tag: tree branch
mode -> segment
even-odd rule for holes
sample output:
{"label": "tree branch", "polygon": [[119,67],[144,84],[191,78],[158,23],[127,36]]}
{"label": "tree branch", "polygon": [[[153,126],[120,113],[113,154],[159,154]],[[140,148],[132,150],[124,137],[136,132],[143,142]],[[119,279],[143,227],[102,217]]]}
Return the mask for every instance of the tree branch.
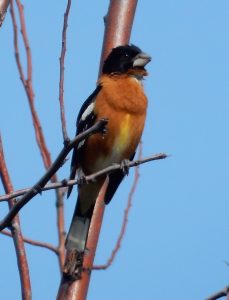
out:
{"label": "tree branch", "polygon": [[68,137],[66,127],[65,111],[64,106],[64,69],[65,69],[64,65],[65,61],[66,45],[66,35],[68,23],[68,19],[69,13],[71,6],[71,0],[68,0],[66,10],[64,15],[64,19],[62,35],[62,46],[60,59],[60,71],[59,90],[59,94],[60,110],[61,114],[62,132],[64,141],[68,141]]}
{"label": "tree branch", "polygon": [[120,45],[124,45],[129,43],[130,36],[132,28],[135,12],[137,5],[138,0],[110,0],[110,4],[109,7],[108,12],[104,19],[105,21],[105,30],[102,50],[100,62],[100,74],[102,69],[104,61],[111,50],[113,48]]}
{"label": "tree branch", "polygon": [[[59,253],[58,248],[48,243],[37,241],[33,240],[23,236],[22,238],[23,238],[24,243],[30,244],[31,245],[40,247],[45,248],[53,252],[57,255],[59,255]],[[10,232],[6,230],[2,230],[1,233],[6,236],[11,237],[13,237],[11,232]]]}
{"label": "tree branch", "polygon": [[93,126],[89,129],[80,134],[67,144],[65,144],[63,149],[62,150],[59,154],[57,158],[52,165],[37,183],[18,201],[6,216],[0,223],[0,231],[7,227],[11,225],[12,220],[23,206],[31,200],[37,194],[42,192],[42,190],[41,190],[44,186],[62,165],[64,160],[69,152],[81,141],[90,135],[94,133],[103,131],[104,127],[107,123],[107,120],[103,120],[105,119],[99,121]]}
{"label": "tree branch", "polygon": [[[115,172],[118,170],[122,170],[122,166],[121,164],[115,163],[110,166],[90,175],[86,176],[85,177],[85,182],[87,183],[95,181],[98,178],[104,175],[107,175]],[[48,184],[41,188],[40,191],[41,192],[53,189],[62,188],[80,184],[82,184],[82,179],[76,179],[72,180],[65,180],[58,182]],[[165,153],[160,153],[151,156],[133,161],[129,161],[129,163],[127,163],[127,167],[129,168],[138,166],[145,163],[152,161],[164,159],[168,157]],[[9,199],[17,197],[26,194],[30,189],[31,191],[31,187],[23,189],[22,189],[11,193],[6,195],[1,195],[0,198],[0,202],[9,200]]]}
{"label": "tree branch", "polygon": [[[71,5],[71,0],[68,0],[66,10],[64,15],[64,19],[62,35],[62,47],[60,61],[60,69],[59,92],[59,97],[61,117],[62,131],[63,135],[64,143],[68,143],[69,139],[67,133],[65,116],[64,101],[64,62],[66,50],[66,36],[68,17]],[[64,217],[64,204],[63,199],[64,193],[61,193],[59,189],[57,189],[57,199],[56,203],[57,213],[57,226],[58,230],[59,248],[59,260],[61,271],[63,268],[65,256],[65,238],[66,232],[65,234]],[[54,176],[54,178],[53,182],[57,180],[57,176]]]}
{"label": "tree branch", "polygon": [[215,300],[219,299],[223,297],[227,297],[229,294],[229,285],[227,286],[223,289],[207,298],[205,299],[208,300]]}
{"label": "tree branch", "polygon": [[[10,228],[13,239],[17,258],[18,266],[20,277],[21,286],[22,300],[31,300],[31,287],[30,280],[29,271],[26,254],[22,235],[21,230],[19,216],[15,216],[15,218],[11,222],[11,226]],[[11,181],[7,168],[5,160],[2,142],[0,134],[0,176],[5,190],[8,194],[13,191],[13,187]],[[15,200],[11,199],[8,201],[9,209],[12,210],[15,204]]]}
{"label": "tree branch", "polygon": [[21,28],[21,32],[26,53],[27,65],[27,79],[26,79],[21,63],[19,50],[18,46],[18,42],[17,25],[14,8],[13,1],[11,1],[11,7],[10,11],[12,19],[14,35],[14,40],[15,56],[17,65],[21,80],[27,96],[29,105],[31,112],[34,127],[35,131],[36,139],[46,170],[51,164],[51,157],[46,144],[39,118],[36,111],[34,103],[34,94],[32,80],[32,57],[27,34],[24,13],[24,8],[20,1],[21,0],[16,0],[17,5],[19,13],[20,22]]}

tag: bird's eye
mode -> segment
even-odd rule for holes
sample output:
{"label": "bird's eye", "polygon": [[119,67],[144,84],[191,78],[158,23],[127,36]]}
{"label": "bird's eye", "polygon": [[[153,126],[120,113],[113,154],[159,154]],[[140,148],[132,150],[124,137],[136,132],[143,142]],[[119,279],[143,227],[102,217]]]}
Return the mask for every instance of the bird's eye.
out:
{"label": "bird's eye", "polygon": [[125,58],[129,58],[129,54],[127,53],[124,54]]}

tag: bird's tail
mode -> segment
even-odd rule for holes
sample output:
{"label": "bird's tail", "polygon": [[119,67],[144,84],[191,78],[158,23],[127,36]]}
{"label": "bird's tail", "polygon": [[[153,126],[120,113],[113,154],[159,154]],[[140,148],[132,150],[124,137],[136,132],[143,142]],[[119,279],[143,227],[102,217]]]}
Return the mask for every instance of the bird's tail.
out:
{"label": "bird's tail", "polygon": [[98,180],[98,181],[81,186],[78,190],[78,197],[76,207],[73,216],[69,231],[66,240],[66,249],[71,250],[75,249],[79,252],[83,252],[85,249],[88,234],[94,207],[96,200],[103,183],[103,180]]}
{"label": "bird's tail", "polygon": [[68,250],[73,249],[77,249],[78,252],[83,252],[85,248],[91,219],[90,217],[86,217],[78,216],[75,212],[72,221],[66,241],[66,247]]}

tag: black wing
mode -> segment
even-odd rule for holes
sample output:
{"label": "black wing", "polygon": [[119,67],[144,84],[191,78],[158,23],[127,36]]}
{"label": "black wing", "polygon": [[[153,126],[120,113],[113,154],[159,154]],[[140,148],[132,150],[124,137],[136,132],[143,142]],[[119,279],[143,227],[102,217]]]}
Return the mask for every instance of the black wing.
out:
{"label": "black wing", "polygon": [[[77,129],[76,130],[76,135],[80,134],[81,133],[89,128],[94,125],[94,123],[96,116],[94,113],[94,105],[96,97],[103,86],[99,85],[98,85],[94,91],[86,100],[83,104],[79,112],[77,119],[76,125]],[[69,179],[71,180],[75,178],[77,168],[79,167],[79,163],[81,155],[84,149],[85,141],[87,140],[84,140],[80,142],[76,148],[74,148],[71,163],[71,168],[70,175]],[[67,197],[69,197],[71,193],[73,186],[70,186],[68,189]]]}
{"label": "black wing", "polygon": [[[122,170],[121,170],[109,175],[109,184],[105,195],[105,199],[104,200],[105,204],[109,204],[109,203],[111,200],[118,187],[123,179],[125,175]],[[128,159],[131,161],[134,159],[135,153]]]}

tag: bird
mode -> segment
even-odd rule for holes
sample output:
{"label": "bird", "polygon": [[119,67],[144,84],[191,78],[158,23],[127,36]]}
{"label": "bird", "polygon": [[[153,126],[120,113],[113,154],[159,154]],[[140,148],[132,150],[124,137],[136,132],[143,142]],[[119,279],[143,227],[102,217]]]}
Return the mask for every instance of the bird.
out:
{"label": "bird", "polygon": [[[114,47],[105,60],[102,69],[101,75],[98,80],[97,85],[94,91],[83,104],[78,115],[76,125],[76,136],[92,126],[99,120],[104,118],[108,120],[106,129],[106,133],[97,133],[90,136],[81,142],[74,148],[71,162],[70,179],[74,179],[77,173],[80,178],[98,171],[109,166],[114,163],[119,163],[123,164],[123,169],[109,175],[109,182],[104,199],[105,205],[110,202],[118,187],[127,173],[125,162],[133,160],[136,150],[141,138],[145,122],[148,102],[147,98],[145,94],[142,81],[148,74],[145,68],[146,64],[151,61],[151,57],[136,46],[127,44]],[[69,231],[67,236],[65,245],[67,250],[75,250],[80,253],[85,251],[88,233],[96,199],[103,184],[106,178],[105,176],[93,182],[78,185],[78,197]],[[71,195],[72,186],[68,188],[67,198]]]}

